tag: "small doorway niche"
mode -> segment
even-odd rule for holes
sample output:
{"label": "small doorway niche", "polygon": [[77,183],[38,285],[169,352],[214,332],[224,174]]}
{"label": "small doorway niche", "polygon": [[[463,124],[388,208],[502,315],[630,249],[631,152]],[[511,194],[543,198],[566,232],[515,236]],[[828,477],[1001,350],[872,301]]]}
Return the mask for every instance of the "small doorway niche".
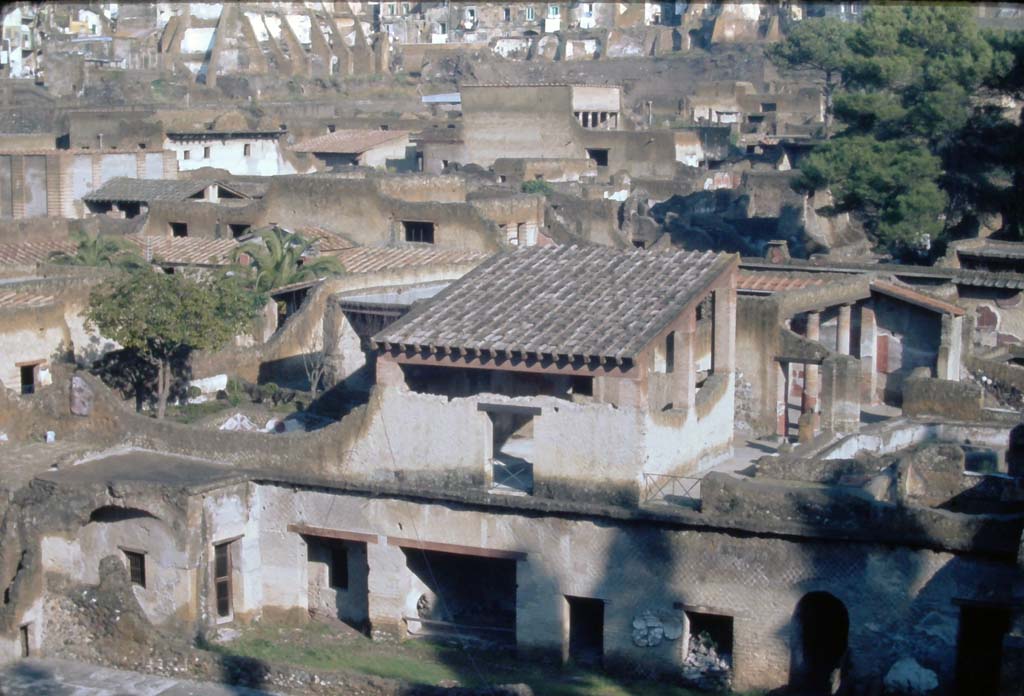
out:
{"label": "small doorway niche", "polygon": [[568,606],[569,628],[567,657],[570,662],[582,665],[598,666],[603,662],[604,630],[604,616],[605,602],[601,599],[566,596]]}
{"label": "small doorway niche", "polygon": [[1003,640],[1010,627],[1011,613],[1008,608],[988,606],[961,605],[960,609],[955,676],[955,696],[996,696],[999,692]]}
{"label": "small doorway niche", "polygon": [[19,627],[19,640],[20,654],[22,658],[27,658],[31,656],[31,624],[25,624]]}
{"label": "small doorway niche", "polygon": [[609,149],[586,148],[586,153],[587,157],[594,162],[597,167],[607,167],[609,160]]}

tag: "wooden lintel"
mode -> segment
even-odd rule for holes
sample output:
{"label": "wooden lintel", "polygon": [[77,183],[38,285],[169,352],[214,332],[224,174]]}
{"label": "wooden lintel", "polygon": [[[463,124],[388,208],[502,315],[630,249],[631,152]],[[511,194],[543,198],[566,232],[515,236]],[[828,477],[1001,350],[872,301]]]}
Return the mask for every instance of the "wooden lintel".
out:
{"label": "wooden lintel", "polygon": [[497,403],[478,403],[477,406],[478,411],[487,412],[515,414],[516,415],[538,416],[542,414],[542,409],[538,407],[534,407],[511,404]]}
{"label": "wooden lintel", "polygon": [[389,545],[405,548],[465,555],[487,558],[514,560],[523,560],[527,558],[527,552],[511,551],[436,542],[424,541],[417,539],[413,539],[394,537],[388,537],[387,541]]}
{"label": "wooden lintel", "polygon": [[286,531],[304,535],[348,541],[371,543],[376,544],[380,539],[378,535],[365,533],[330,529],[300,524],[289,524]]}

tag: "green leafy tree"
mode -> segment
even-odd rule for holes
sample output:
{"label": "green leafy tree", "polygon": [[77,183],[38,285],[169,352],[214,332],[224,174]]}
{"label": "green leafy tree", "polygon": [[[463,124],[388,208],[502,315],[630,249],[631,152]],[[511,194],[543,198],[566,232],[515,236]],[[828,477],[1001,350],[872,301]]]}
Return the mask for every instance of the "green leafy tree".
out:
{"label": "green leafy tree", "polygon": [[290,232],[279,227],[274,227],[256,232],[256,239],[245,243],[235,249],[233,258],[237,264],[245,255],[249,259],[248,272],[253,276],[256,292],[263,293],[290,284],[344,273],[344,269],[337,257],[313,256],[316,252],[314,244],[300,235]]}
{"label": "green leafy tree", "polygon": [[224,276],[203,280],[191,280],[179,274],[166,274],[146,269],[122,274],[92,292],[86,314],[87,326],[114,340],[156,367],[157,418],[163,419],[174,376],[174,365],[181,365],[181,358],[193,350],[214,350],[226,344],[253,318],[264,300],[246,289],[237,277]]}
{"label": "green leafy tree", "polygon": [[553,189],[549,183],[541,179],[536,179],[523,182],[521,185],[521,190],[523,193],[549,195],[553,193]]}
{"label": "green leafy tree", "polygon": [[783,42],[771,45],[767,50],[768,56],[779,65],[793,69],[809,69],[817,71],[823,82],[822,91],[825,103],[824,125],[826,138],[831,138],[833,114],[833,95],[841,86],[850,57],[847,42],[853,30],[850,25],[837,19],[827,18],[818,20],[808,20],[794,25]]}
{"label": "green leafy tree", "polygon": [[832,90],[832,110],[839,126],[834,137],[815,149],[802,163],[798,187],[808,190],[829,186],[836,202],[835,211],[855,213],[880,248],[901,256],[917,255],[924,246],[946,237],[963,216],[967,198],[956,189],[964,183],[949,175],[963,133],[978,110],[975,96],[1002,59],[979,31],[969,7],[951,4],[878,5],[869,6],[860,25],[843,29],[829,20],[807,20],[796,27],[785,41],[768,51],[771,58],[783,68],[814,68],[826,74],[826,90]]}
{"label": "green leafy tree", "polygon": [[71,232],[71,240],[77,245],[74,254],[62,251],[53,252],[50,256],[50,261],[57,264],[68,265],[102,267],[113,267],[125,269],[139,269],[149,265],[137,252],[134,246],[123,238],[107,235],[92,235],[79,231]]}

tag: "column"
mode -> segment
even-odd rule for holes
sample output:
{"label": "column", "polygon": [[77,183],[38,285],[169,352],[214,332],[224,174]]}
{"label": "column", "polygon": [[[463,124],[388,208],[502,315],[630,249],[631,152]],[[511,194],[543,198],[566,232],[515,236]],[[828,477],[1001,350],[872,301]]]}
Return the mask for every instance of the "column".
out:
{"label": "column", "polygon": [[860,304],[860,344],[859,355],[861,362],[861,376],[862,402],[867,405],[876,404],[875,396],[877,380],[876,357],[877,335],[877,326],[875,313],[872,307],[866,304]]}
{"label": "column", "polygon": [[777,433],[780,438],[784,440],[788,437],[788,397],[790,388],[789,373],[789,363],[776,363],[777,379],[778,384],[777,389],[777,400],[776,404],[777,416]]}
{"label": "column", "polygon": [[734,277],[729,288],[722,288],[714,291],[713,312],[713,347],[712,370],[714,374],[732,372],[735,365],[735,332],[736,302],[735,279]]}
{"label": "column", "polygon": [[949,314],[943,314],[941,318],[941,326],[940,345],[937,360],[936,376],[940,379],[956,381],[960,380],[960,371],[963,316],[956,316]]}
{"label": "column", "polygon": [[388,641],[405,638],[407,632],[402,617],[405,612],[405,596],[410,587],[405,556],[399,547],[379,542],[367,543],[368,589],[368,617],[371,628],[371,638],[376,641]]}
{"label": "column", "polygon": [[692,307],[685,318],[683,327],[675,332],[674,344],[675,348],[674,362],[672,368],[674,391],[671,398],[674,408],[679,409],[685,408],[690,410],[695,404],[695,373],[694,346],[696,335],[696,311]]}
{"label": "column", "polygon": [[837,342],[837,352],[846,355],[850,355],[851,341],[851,305],[845,304],[839,306],[838,311]]}
{"label": "column", "polygon": [[[811,414],[813,431],[817,433],[819,422],[818,416],[819,376],[819,365],[809,363],[805,365],[802,410],[802,414]],[[820,337],[820,312],[809,312],[807,316],[807,323],[805,336],[808,340],[819,341]]]}

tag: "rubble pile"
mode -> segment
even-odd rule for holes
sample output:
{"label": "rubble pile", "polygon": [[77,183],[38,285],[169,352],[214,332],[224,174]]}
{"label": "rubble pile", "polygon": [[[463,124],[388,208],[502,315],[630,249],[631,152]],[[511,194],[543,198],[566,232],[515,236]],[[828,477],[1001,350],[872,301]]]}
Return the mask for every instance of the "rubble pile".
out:
{"label": "rubble pile", "polygon": [[731,684],[731,656],[726,653],[722,653],[714,640],[706,632],[702,632],[697,635],[691,637],[688,652],[683,661],[682,674],[684,681],[689,685],[702,690],[711,691],[729,691]]}

